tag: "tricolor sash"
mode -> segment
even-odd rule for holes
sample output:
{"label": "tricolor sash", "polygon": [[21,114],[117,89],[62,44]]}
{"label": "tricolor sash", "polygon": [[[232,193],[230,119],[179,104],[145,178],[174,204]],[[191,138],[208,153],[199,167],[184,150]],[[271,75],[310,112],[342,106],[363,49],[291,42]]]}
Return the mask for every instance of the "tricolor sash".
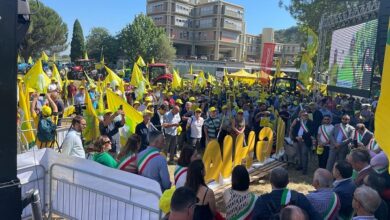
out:
{"label": "tricolor sash", "polygon": [[157,149],[152,149],[146,153],[138,162],[137,164],[139,172],[139,174],[143,174],[142,173],[146,166],[150,161],[152,159],[160,154]]}
{"label": "tricolor sash", "polygon": [[335,216],[339,201],[336,193],[333,192],[333,195],[330,201],[328,209],[326,210],[323,216],[324,216],[323,220],[333,219]]}
{"label": "tricolor sash", "polygon": [[368,130],[364,131],[363,135],[362,133],[361,135],[358,131],[355,131],[355,136],[356,140],[360,143],[362,143],[362,140],[367,131]]}
{"label": "tricolor sash", "polygon": [[289,204],[291,199],[291,191],[288,189],[283,189],[283,191],[280,204],[282,205],[280,206],[285,206]]}
{"label": "tricolor sash", "polygon": [[340,131],[343,136],[343,138],[346,138],[344,139],[348,138],[347,133],[345,130],[345,129],[341,123],[340,126]]}
{"label": "tricolor sash", "polygon": [[183,174],[187,172],[188,168],[186,167],[184,167],[177,165],[175,170],[174,175],[175,185],[179,179]]}
{"label": "tricolor sash", "polygon": [[304,131],[304,132],[308,133],[309,131],[306,125],[302,120],[301,122],[301,127]]}
{"label": "tricolor sash", "polygon": [[117,168],[121,170],[125,170],[125,169],[130,163],[134,162],[137,158],[136,154],[133,153],[123,158],[119,163]]}
{"label": "tricolor sash", "polygon": [[370,141],[368,145],[368,149],[372,151],[375,151],[379,149],[379,146],[374,137],[370,140]]}
{"label": "tricolor sash", "polygon": [[325,125],[321,125],[320,128],[321,135],[324,139],[325,140],[325,144],[331,143],[330,142],[330,137],[326,130]]}
{"label": "tricolor sash", "polygon": [[253,194],[251,194],[250,200],[246,207],[240,212],[236,215],[231,218],[233,220],[248,220],[252,218],[252,215],[256,200],[256,196]]}

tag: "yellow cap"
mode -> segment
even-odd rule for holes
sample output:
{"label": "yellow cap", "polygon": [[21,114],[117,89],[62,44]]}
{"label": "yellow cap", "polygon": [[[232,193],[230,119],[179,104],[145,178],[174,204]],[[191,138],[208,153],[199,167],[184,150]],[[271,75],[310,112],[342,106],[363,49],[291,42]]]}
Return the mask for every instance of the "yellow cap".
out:
{"label": "yellow cap", "polygon": [[243,113],[243,109],[240,109],[236,112],[239,113]]}
{"label": "yellow cap", "polygon": [[95,89],[96,87],[95,83],[94,85],[93,83],[91,86],[90,84],[90,89]]}
{"label": "yellow cap", "polygon": [[55,77],[51,77],[51,80],[57,82],[57,79]]}
{"label": "yellow cap", "polygon": [[28,93],[33,93],[37,91],[35,90],[34,89],[29,87],[28,89]]}
{"label": "yellow cap", "polygon": [[79,89],[85,89],[85,87],[84,86],[80,86]]}
{"label": "yellow cap", "polygon": [[109,114],[111,114],[113,112],[109,109],[105,109],[103,113],[104,115]]}
{"label": "yellow cap", "polygon": [[191,101],[195,101],[195,97],[191,97],[190,96],[189,101],[193,102]]}
{"label": "yellow cap", "polygon": [[155,106],[151,103],[150,103],[146,106],[149,107],[147,108],[152,107]]}
{"label": "yellow cap", "polygon": [[223,109],[227,109],[227,105],[223,105],[222,108]]}
{"label": "yellow cap", "polygon": [[197,112],[202,112],[201,108],[198,108],[194,111]]}
{"label": "yellow cap", "polygon": [[43,106],[41,110],[42,114],[42,115],[46,117],[51,116],[52,112],[52,110],[49,106],[45,105],[46,106]]}
{"label": "yellow cap", "polygon": [[179,105],[183,104],[182,100],[181,99],[177,99],[175,102],[177,103],[175,104],[181,104]]}
{"label": "yellow cap", "polygon": [[216,111],[216,108],[214,107],[210,107],[209,110],[211,112]]}
{"label": "yellow cap", "polygon": [[149,96],[148,95],[145,99],[146,102],[151,102],[152,100],[153,99]]}
{"label": "yellow cap", "polygon": [[136,101],[133,102],[133,105],[137,104],[140,105],[140,102],[136,100]]}
{"label": "yellow cap", "polygon": [[153,112],[148,110],[145,110],[143,113],[144,117],[146,115],[153,115]]}
{"label": "yellow cap", "polygon": [[18,75],[17,78],[18,80],[22,80],[24,78],[20,75]]}
{"label": "yellow cap", "polygon": [[168,96],[172,96],[174,94],[172,92],[168,92],[167,94]]}

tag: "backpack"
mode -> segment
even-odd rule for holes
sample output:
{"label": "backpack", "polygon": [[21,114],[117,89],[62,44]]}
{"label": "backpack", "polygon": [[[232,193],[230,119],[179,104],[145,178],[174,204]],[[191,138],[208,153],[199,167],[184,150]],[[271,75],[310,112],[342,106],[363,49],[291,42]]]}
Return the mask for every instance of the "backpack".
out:
{"label": "backpack", "polygon": [[52,122],[50,118],[41,118],[38,123],[37,136],[39,141],[44,142],[50,142],[55,140],[56,130],[57,126]]}
{"label": "backpack", "polygon": [[288,204],[283,205],[279,205],[279,209],[275,204],[275,202],[270,198],[267,203],[267,207],[271,213],[271,214],[269,217],[270,220],[279,220],[280,218],[280,213],[283,208],[289,205],[296,205],[297,201],[297,192],[290,190],[291,194],[291,198]]}

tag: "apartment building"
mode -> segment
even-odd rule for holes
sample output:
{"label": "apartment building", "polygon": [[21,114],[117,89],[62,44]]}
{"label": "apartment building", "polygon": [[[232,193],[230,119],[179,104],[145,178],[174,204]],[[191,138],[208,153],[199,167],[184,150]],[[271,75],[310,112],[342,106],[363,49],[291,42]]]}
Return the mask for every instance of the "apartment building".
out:
{"label": "apartment building", "polygon": [[177,53],[177,58],[185,58],[198,57],[202,59],[213,60],[224,60],[241,61],[245,60],[245,32],[244,11],[243,7],[222,1],[217,0],[147,0],[147,15],[151,17],[157,26],[164,28],[168,36],[172,41]]}
{"label": "apartment building", "polygon": [[302,48],[300,44],[292,43],[283,44],[281,43],[276,43],[275,48],[274,54],[274,58],[278,58],[282,60],[281,66],[294,66],[295,63],[298,55],[301,53],[303,48]]}

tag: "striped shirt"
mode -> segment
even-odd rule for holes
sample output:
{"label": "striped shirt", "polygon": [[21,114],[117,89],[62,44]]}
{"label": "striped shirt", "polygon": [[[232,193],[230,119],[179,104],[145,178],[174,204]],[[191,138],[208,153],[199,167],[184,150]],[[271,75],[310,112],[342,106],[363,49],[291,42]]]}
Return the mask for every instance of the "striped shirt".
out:
{"label": "striped shirt", "polygon": [[[310,193],[306,196],[309,201],[314,208],[320,215],[324,216],[324,214],[329,208],[334,193],[332,188],[322,188]],[[339,211],[340,207],[340,203],[338,202],[336,209],[336,215],[332,216],[333,217],[329,219],[336,219],[336,217]]]}
{"label": "striped shirt", "polygon": [[205,121],[205,124],[204,124],[206,128],[208,133],[208,137],[211,138],[216,138],[218,133],[217,129],[218,130],[219,129],[221,122],[219,117],[215,117],[215,118],[208,117]]}

